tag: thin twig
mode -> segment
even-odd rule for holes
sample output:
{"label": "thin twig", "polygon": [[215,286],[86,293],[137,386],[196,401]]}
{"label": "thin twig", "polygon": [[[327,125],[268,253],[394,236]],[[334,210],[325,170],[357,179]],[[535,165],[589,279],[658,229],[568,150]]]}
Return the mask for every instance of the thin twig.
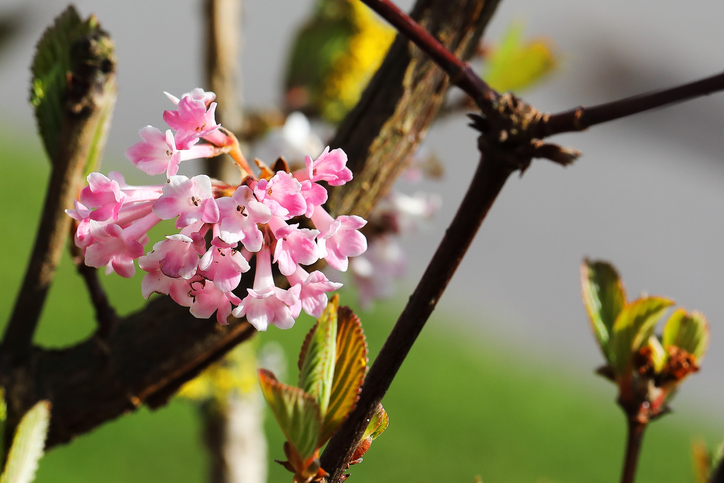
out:
{"label": "thin twig", "polygon": [[95,313],[98,326],[98,334],[101,339],[106,339],[114,329],[118,318],[115,310],[110,303],[108,298],[100,282],[98,275],[98,269],[90,267],[81,261],[77,266],[77,270],[82,277],[88,290]]}
{"label": "thin twig", "polygon": [[[241,133],[244,122],[241,96],[239,56],[241,41],[241,28],[242,4],[241,0],[205,0],[205,72],[208,88],[216,94],[217,106],[216,114],[219,122],[227,129],[236,135]],[[212,177],[228,182],[238,182],[239,173],[223,154],[206,161],[207,168],[206,172]]]}
{"label": "thin twig", "polygon": [[724,89],[724,72],[704,79],[667,89],[639,95],[589,107],[580,107],[560,113],[549,115],[547,121],[539,125],[540,131],[534,134],[539,137],[545,137],[566,132],[582,131],[594,125],[618,119],[656,108],[674,104],[698,97],[705,96]]}
{"label": "thin twig", "polygon": [[485,113],[491,103],[499,97],[498,93],[488,86],[472,69],[469,64],[462,61],[453,54],[434,37],[394,4],[388,0],[360,0],[386,20],[402,34],[417,45],[425,53],[442,69],[448,74],[451,84],[455,85],[468,94]]}
{"label": "thin twig", "polygon": [[322,467],[331,474],[329,482],[337,482],[341,476],[376,407],[383,397],[401,365],[436,305],[470,245],[477,231],[507,179],[515,169],[494,156],[484,157],[481,161],[465,196],[452,222],[419,283],[367,375],[358,404],[340,430],[330,441],[321,458]]}
{"label": "thin twig", "polygon": [[[541,121],[534,126],[529,134],[531,137],[541,139],[558,133],[581,131],[598,124],[611,121],[656,108],[674,104],[694,98],[700,97],[724,90],[724,72],[707,78],[664,90],[630,97],[586,108],[582,106],[560,113],[541,116]],[[388,0],[361,0],[389,22],[427,54],[449,75],[452,83],[467,93],[486,114],[495,101],[500,100],[500,95],[487,85],[471,68],[453,55],[431,35]]]}
{"label": "thin twig", "polygon": [[621,483],[634,483],[636,470],[644,431],[647,426],[647,422],[642,422],[633,416],[628,418],[627,444],[624,463],[621,480]]}

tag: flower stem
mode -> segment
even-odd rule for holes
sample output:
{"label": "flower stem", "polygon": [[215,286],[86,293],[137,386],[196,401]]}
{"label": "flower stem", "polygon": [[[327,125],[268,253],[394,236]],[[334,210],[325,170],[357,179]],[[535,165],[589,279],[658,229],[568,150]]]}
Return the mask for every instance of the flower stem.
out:
{"label": "flower stem", "polygon": [[644,431],[647,426],[647,422],[641,422],[637,417],[627,417],[628,425],[628,430],[626,451],[622,475],[621,479],[621,483],[633,483],[635,480],[635,475]]}

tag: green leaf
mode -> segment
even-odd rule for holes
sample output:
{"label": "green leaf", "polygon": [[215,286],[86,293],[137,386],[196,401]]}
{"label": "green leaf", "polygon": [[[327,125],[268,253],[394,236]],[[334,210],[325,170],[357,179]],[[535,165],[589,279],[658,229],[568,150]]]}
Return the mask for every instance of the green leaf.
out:
{"label": "green leaf", "polygon": [[[114,45],[107,33],[102,30],[96,18],[91,16],[83,21],[73,6],[69,6],[46,31],[38,43],[31,68],[32,74],[30,101],[33,106],[40,135],[47,153],[52,163],[65,162],[57,159],[66,151],[83,153],[81,168],[86,174],[96,169],[106,142],[112,112],[116,98]],[[84,144],[84,149],[80,150],[74,144]]]}
{"label": "green leaf", "polygon": [[262,392],[288,442],[295,448],[302,460],[306,460],[313,456],[318,447],[318,442],[321,429],[321,417],[319,407],[313,397],[299,388],[281,383],[276,379],[272,373],[260,368],[259,374]]}
{"label": "green leaf", "polygon": [[657,336],[653,335],[648,339],[647,345],[650,350],[649,354],[655,371],[656,373],[660,373],[664,367],[666,363],[668,356]]}
{"label": "green leaf", "polygon": [[336,431],[354,407],[359,397],[359,392],[367,371],[367,344],[359,318],[347,307],[341,307],[338,312],[337,324],[336,357],[334,372],[334,378],[328,408],[324,418],[320,445],[327,441]]}
{"label": "green leaf", "polygon": [[362,458],[369,449],[372,443],[387,427],[389,423],[389,419],[387,414],[381,404],[378,404],[375,413],[371,419],[360,441],[355,449],[351,458],[351,464],[356,464],[362,461]]}
{"label": "green leaf", "polygon": [[500,92],[509,91],[518,91],[534,83],[552,71],[558,64],[547,39],[535,39],[526,42],[523,38],[523,23],[513,23],[508,29],[504,35],[500,46],[489,56],[484,77],[487,83],[494,89]]}
{"label": "green leaf", "polygon": [[603,261],[590,261],[586,259],[581,266],[581,281],[583,301],[588,315],[592,330],[606,358],[609,359],[609,347],[612,330],[616,319],[627,302],[623,285],[618,274],[612,265]]}
{"label": "green leaf", "polygon": [[316,324],[310,331],[305,339],[300,356],[300,366],[299,387],[314,398],[319,406],[321,415],[325,415],[329,404],[335,369],[334,369],[336,354],[338,296],[335,295],[329,303]]}
{"label": "green leaf", "polygon": [[32,81],[30,101],[34,108],[40,134],[50,159],[54,158],[60,141],[61,121],[68,74],[72,69],[71,51],[72,45],[80,38],[88,35],[97,24],[93,18],[83,21],[72,4],[59,16],[55,20],[54,24],[46,30],[36,47],[36,53],[31,67]]}
{"label": "green leaf", "polygon": [[672,305],[673,301],[659,297],[648,297],[639,299],[624,307],[614,323],[613,334],[610,344],[610,362],[616,374],[621,375],[625,372],[630,363],[632,353],[638,351],[649,339],[657,323],[667,308]]}
{"label": "green leaf", "polygon": [[665,349],[671,346],[676,346],[686,351],[696,357],[697,362],[700,362],[707,350],[710,336],[709,323],[702,313],[695,311],[688,315],[684,309],[678,309],[671,316],[664,327],[662,341]]}
{"label": "green leaf", "polygon": [[374,440],[386,430],[389,424],[389,419],[388,415],[381,404],[379,404],[374,415],[371,419],[363,435],[362,439],[370,438]]}
{"label": "green leaf", "polygon": [[51,405],[49,401],[40,401],[23,416],[17,429],[9,453],[5,469],[0,479],[0,483],[29,483],[34,479],[39,460],[43,454],[45,441],[49,424]]}

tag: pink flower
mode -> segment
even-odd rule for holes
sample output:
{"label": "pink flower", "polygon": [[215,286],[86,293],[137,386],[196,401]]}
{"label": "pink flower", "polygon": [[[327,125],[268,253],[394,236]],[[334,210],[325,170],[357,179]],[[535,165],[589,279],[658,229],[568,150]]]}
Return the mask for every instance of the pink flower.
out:
{"label": "pink flower", "polygon": [[358,230],[367,224],[366,220],[358,216],[340,216],[334,219],[323,209],[319,208],[313,213],[312,220],[321,233],[318,239],[320,254],[320,258],[324,258],[332,268],[341,271],[346,271],[348,267],[348,257],[360,256],[367,248],[366,238]]}
{"label": "pink flower", "polygon": [[192,93],[183,96],[181,100],[177,103],[178,110],[170,110],[164,111],[163,118],[166,123],[173,129],[177,130],[176,145],[179,149],[186,149],[195,143],[199,138],[207,137],[219,127],[215,120],[215,115],[216,103],[212,102],[207,106],[205,97],[197,97]]}
{"label": "pink flower", "polygon": [[190,281],[183,278],[172,278],[167,276],[160,270],[159,261],[148,257],[141,257],[139,260],[139,267],[143,270],[147,272],[142,281],[142,296],[147,299],[154,293],[170,295],[175,302],[182,306],[187,307],[191,306],[193,301],[189,293],[190,289]]}
{"label": "pink flower", "polygon": [[332,186],[337,186],[342,185],[349,181],[353,178],[351,170],[345,166],[348,159],[346,153],[341,149],[335,149],[331,151],[327,146],[322,154],[314,161],[310,156],[305,156],[305,164],[307,168],[307,173],[305,179],[310,179],[312,182],[325,181]]}
{"label": "pink flower", "polygon": [[92,172],[87,177],[88,185],[81,190],[80,199],[80,203],[89,208],[94,208],[93,212],[88,214],[89,218],[99,221],[104,221],[110,219],[117,219],[125,195],[122,191],[117,181],[111,179],[97,172]]}
{"label": "pink flower", "polygon": [[315,240],[319,232],[318,230],[302,229],[298,229],[299,224],[288,225],[280,221],[278,223],[279,227],[275,226],[270,222],[270,226],[275,230],[276,246],[274,254],[274,263],[277,263],[280,271],[284,275],[291,275],[296,271],[298,264],[311,265],[319,259],[318,248]]}
{"label": "pink flower", "polygon": [[184,176],[173,176],[168,179],[167,183],[163,188],[163,195],[153,204],[153,211],[160,219],[171,219],[177,216],[176,228],[181,228],[200,221],[207,223],[216,223],[219,218],[219,210],[213,197],[210,178],[204,175],[199,175],[190,179]]}
{"label": "pink flower", "polygon": [[106,273],[115,272],[126,278],[132,277],[136,270],[132,261],[142,256],[144,251],[143,246],[148,242],[147,231],[160,221],[155,215],[150,214],[124,230],[118,225],[113,223],[105,224],[90,220],[89,233],[93,240],[85,249],[84,255],[86,265],[98,268],[106,266]]}
{"label": "pink flower", "polygon": [[301,287],[299,298],[299,303],[306,313],[315,318],[320,317],[328,302],[327,292],[330,292],[342,287],[342,283],[333,282],[329,281],[323,273],[319,271],[315,271],[310,274],[306,272],[303,268],[297,267],[296,273],[286,277],[292,285]]}
{"label": "pink flower", "polygon": [[179,234],[167,236],[165,240],[156,243],[150,253],[144,257],[144,266],[152,266],[151,261],[158,261],[158,267],[164,275],[173,278],[179,278],[190,279],[196,274],[196,270],[199,264],[199,257],[205,252],[205,242],[202,235],[194,232],[191,237]]}
{"label": "pink flower", "polygon": [[224,292],[218,289],[212,281],[199,277],[190,281],[191,289],[189,293],[193,300],[190,309],[191,314],[198,318],[208,318],[215,312],[217,312],[217,321],[223,325],[228,324],[227,319],[232,311],[232,304],[237,305],[242,301],[232,292]]}
{"label": "pink flower", "polygon": [[171,130],[167,130],[165,134],[156,128],[149,125],[139,131],[143,140],[130,147],[126,152],[126,157],[138,168],[150,175],[156,175],[166,172],[168,177],[178,174],[179,162],[192,159],[212,157],[215,153],[214,147],[207,144],[188,146],[188,149],[178,150]]}
{"label": "pink flower", "polygon": [[[358,255],[366,249],[366,238],[358,231],[366,222],[358,217],[341,216],[334,220],[320,207],[327,201],[327,191],[322,180],[333,186],[343,184],[352,178],[344,151],[326,149],[315,161],[307,157],[305,169],[291,174],[281,169],[270,178],[255,179],[241,153],[236,138],[215,122],[215,93],[195,89],[179,98],[166,94],[177,108],[164,112],[164,119],[171,129],[164,131],[148,126],[140,130],[141,140],[128,149],[126,155],[133,164],[150,175],[166,174],[167,182],[161,185],[131,186],[117,173],[108,174],[92,173],[69,215],[78,221],[74,243],[83,250],[86,264],[129,277],[135,272],[134,259],[146,273],[142,283],[142,295],[148,298],[154,293],[167,294],[197,317],[206,319],[215,313],[222,325],[231,314],[246,318],[259,330],[266,330],[270,324],[286,329],[292,326],[302,310],[319,317],[327,302],[327,293],[340,287],[339,283],[330,282],[321,272],[308,273],[301,267],[311,265],[323,255],[332,267],[345,270],[350,256]],[[188,159],[210,157],[221,152],[229,152],[244,174],[243,184],[234,187],[202,175],[191,178],[178,175],[180,162]],[[149,230],[160,221],[174,219],[179,233],[169,235],[144,256]],[[253,286],[243,300],[233,294],[254,255],[256,268]],[[292,285],[287,291],[276,287],[272,275],[272,255],[275,263]],[[303,215],[312,220],[316,229],[299,228],[300,224],[287,224],[290,219]],[[298,130],[291,121],[300,116],[290,116],[289,129]]]}
{"label": "pink flower", "polygon": [[260,179],[254,188],[254,193],[257,199],[269,208],[272,215],[287,219],[304,214],[307,209],[307,204],[301,193],[302,184],[294,178],[290,174],[283,171],[279,171],[270,180]]}
{"label": "pink flower", "polygon": [[315,207],[323,205],[327,201],[328,195],[326,189],[320,185],[309,180],[305,180],[301,182],[302,186],[301,193],[307,204],[307,209],[303,216],[309,218],[313,215]]}
{"label": "pink flower", "polygon": [[255,199],[251,189],[245,185],[239,187],[231,197],[225,197],[217,200],[220,216],[220,225],[219,238],[225,242],[231,244],[242,242],[249,251],[256,252],[262,248],[263,237],[256,223],[267,223],[271,217],[270,209]]}
{"label": "pink flower", "polygon": [[199,264],[200,275],[213,281],[217,289],[223,292],[229,292],[235,289],[239,285],[242,273],[247,272],[250,268],[249,264],[239,251],[227,246],[218,246],[218,241],[216,246],[212,241],[212,246],[203,256]]}
{"label": "pink flower", "polygon": [[294,324],[296,316],[292,311],[292,307],[297,304],[301,286],[296,285],[287,290],[280,289],[274,285],[272,273],[269,249],[264,246],[256,255],[257,260],[255,278],[253,289],[247,289],[249,295],[243,299],[237,308],[233,310],[233,315],[238,318],[245,316],[249,322],[259,331],[266,331],[270,323],[282,329],[291,328]]}
{"label": "pink flower", "polygon": [[[195,88],[190,92],[186,93],[181,96],[184,97],[190,97],[195,100],[199,100],[203,102],[207,107],[216,99],[215,93],[211,91],[205,91],[201,88]],[[167,92],[163,92],[175,105],[179,105],[180,99]]]}

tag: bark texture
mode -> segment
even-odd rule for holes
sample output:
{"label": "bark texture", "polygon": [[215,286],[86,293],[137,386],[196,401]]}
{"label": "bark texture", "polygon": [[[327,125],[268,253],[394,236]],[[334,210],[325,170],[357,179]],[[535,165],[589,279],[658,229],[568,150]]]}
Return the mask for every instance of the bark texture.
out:
{"label": "bark texture", "polygon": [[[359,103],[344,120],[330,146],[343,148],[349,157],[348,167],[354,172],[354,180],[343,187],[334,189],[330,196],[330,204],[333,212],[366,216],[377,202],[388,190],[397,177],[406,167],[411,156],[422,140],[444,100],[445,93],[450,84],[444,72],[416,47],[398,34],[377,74],[372,78]],[[498,4],[498,0],[418,0],[410,15],[437,38],[453,53],[465,60],[470,58]]]}

